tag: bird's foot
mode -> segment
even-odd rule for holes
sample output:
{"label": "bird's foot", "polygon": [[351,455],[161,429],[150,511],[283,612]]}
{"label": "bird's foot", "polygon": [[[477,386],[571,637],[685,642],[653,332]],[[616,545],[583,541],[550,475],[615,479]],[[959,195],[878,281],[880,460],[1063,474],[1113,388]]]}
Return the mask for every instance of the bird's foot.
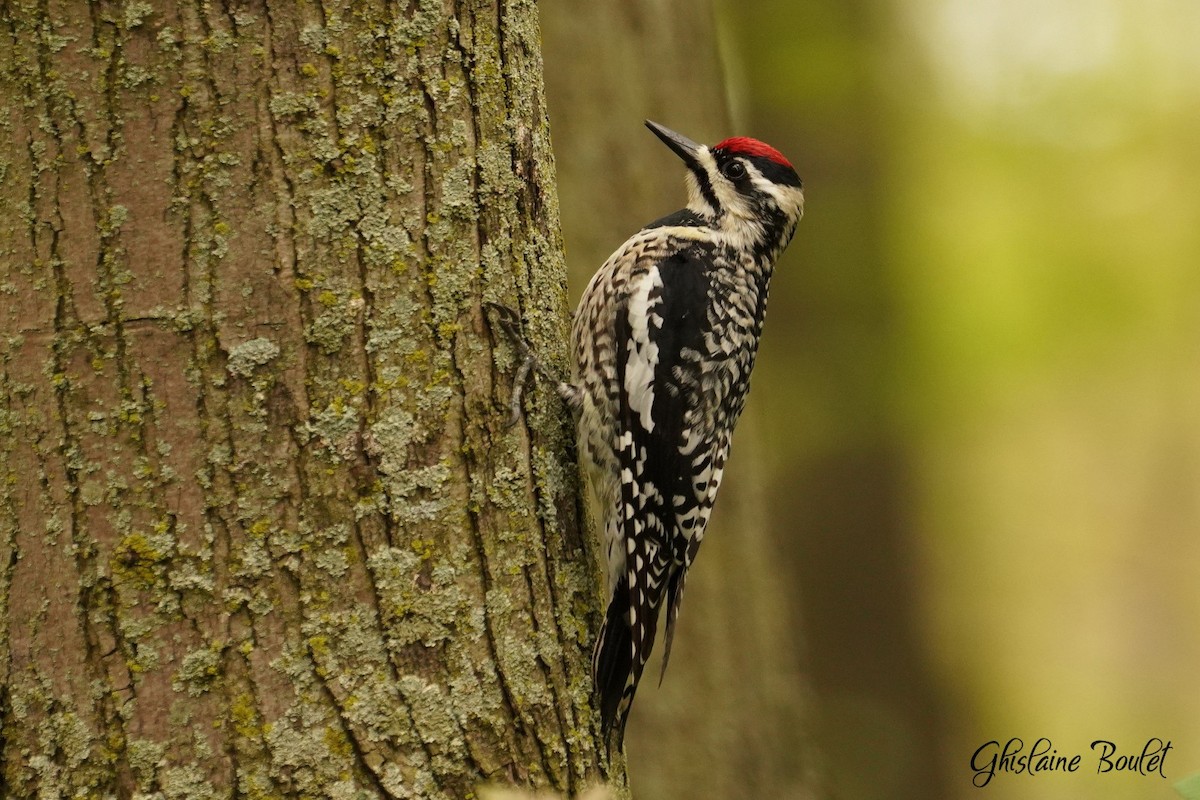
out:
{"label": "bird's foot", "polygon": [[522,333],[519,316],[514,310],[506,306],[486,301],[483,305],[497,325],[507,336],[521,358],[521,362],[514,377],[513,384],[513,392],[509,404],[510,415],[506,424],[510,427],[520,419],[524,389],[531,373],[536,372],[555,386],[558,393],[574,407],[577,402],[578,390],[572,384],[559,380],[544,366],[531,345]]}

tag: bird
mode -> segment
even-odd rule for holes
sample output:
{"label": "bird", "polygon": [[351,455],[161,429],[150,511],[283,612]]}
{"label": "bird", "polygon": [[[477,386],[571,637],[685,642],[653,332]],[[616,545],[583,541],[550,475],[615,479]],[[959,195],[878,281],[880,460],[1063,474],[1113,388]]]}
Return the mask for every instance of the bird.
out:
{"label": "bird", "polygon": [[[571,332],[572,372],[569,380],[556,382],[557,391],[575,413],[578,450],[598,517],[607,569],[608,606],[592,655],[593,675],[604,737],[615,733],[620,748],[638,684],[655,643],[661,613],[666,612],[661,679],[666,670],[687,575],[702,542],[727,463],[734,427],[744,407],[764,322],[770,282],[777,259],[791,241],[804,210],[803,184],[791,162],[772,146],[750,137],[732,137],[708,147],[647,119],[648,128],[685,164],[686,206],[648,224],[625,241],[592,276],[575,312]],[[518,338],[511,313],[501,323]],[[528,364],[535,359],[528,345],[522,345]],[[518,385],[529,372],[524,365]]]}

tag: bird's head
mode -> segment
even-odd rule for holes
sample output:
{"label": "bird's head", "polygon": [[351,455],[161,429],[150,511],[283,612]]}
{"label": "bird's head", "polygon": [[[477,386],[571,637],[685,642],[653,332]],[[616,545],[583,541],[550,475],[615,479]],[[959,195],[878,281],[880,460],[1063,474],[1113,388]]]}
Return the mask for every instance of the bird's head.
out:
{"label": "bird's head", "polygon": [[766,252],[773,258],[790,241],[804,208],[803,185],[791,163],[776,149],[756,139],[741,137],[728,138],[712,147],[700,144],[647,119],[646,126],[683,160],[688,169],[687,180],[689,197],[688,208],[706,220],[711,226]]}

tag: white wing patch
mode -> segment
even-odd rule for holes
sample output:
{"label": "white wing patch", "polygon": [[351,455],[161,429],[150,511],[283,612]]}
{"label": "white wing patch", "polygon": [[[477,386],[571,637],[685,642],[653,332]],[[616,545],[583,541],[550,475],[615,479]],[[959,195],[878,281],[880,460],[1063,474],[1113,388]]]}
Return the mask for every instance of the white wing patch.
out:
{"label": "white wing patch", "polygon": [[653,311],[661,302],[662,278],[657,266],[652,266],[644,275],[630,294],[628,299],[627,312],[631,335],[625,369],[624,389],[632,411],[637,414],[642,428],[648,432],[654,431],[653,413],[655,371],[659,358],[658,346],[651,338],[651,327],[661,328],[663,319]]}

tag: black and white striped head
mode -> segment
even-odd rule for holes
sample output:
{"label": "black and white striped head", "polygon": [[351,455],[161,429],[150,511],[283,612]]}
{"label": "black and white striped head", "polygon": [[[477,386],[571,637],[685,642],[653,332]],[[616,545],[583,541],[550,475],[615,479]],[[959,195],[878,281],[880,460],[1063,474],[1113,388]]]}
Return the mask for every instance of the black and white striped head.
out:
{"label": "black and white striped head", "polygon": [[688,168],[687,181],[689,197],[688,209],[702,218],[710,225],[746,245],[774,257],[788,244],[803,213],[804,204],[803,185],[791,163],[776,149],[760,141],[744,137],[729,138],[713,146],[700,145],[656,123],[647,120],[645,125],[684,161]]}

